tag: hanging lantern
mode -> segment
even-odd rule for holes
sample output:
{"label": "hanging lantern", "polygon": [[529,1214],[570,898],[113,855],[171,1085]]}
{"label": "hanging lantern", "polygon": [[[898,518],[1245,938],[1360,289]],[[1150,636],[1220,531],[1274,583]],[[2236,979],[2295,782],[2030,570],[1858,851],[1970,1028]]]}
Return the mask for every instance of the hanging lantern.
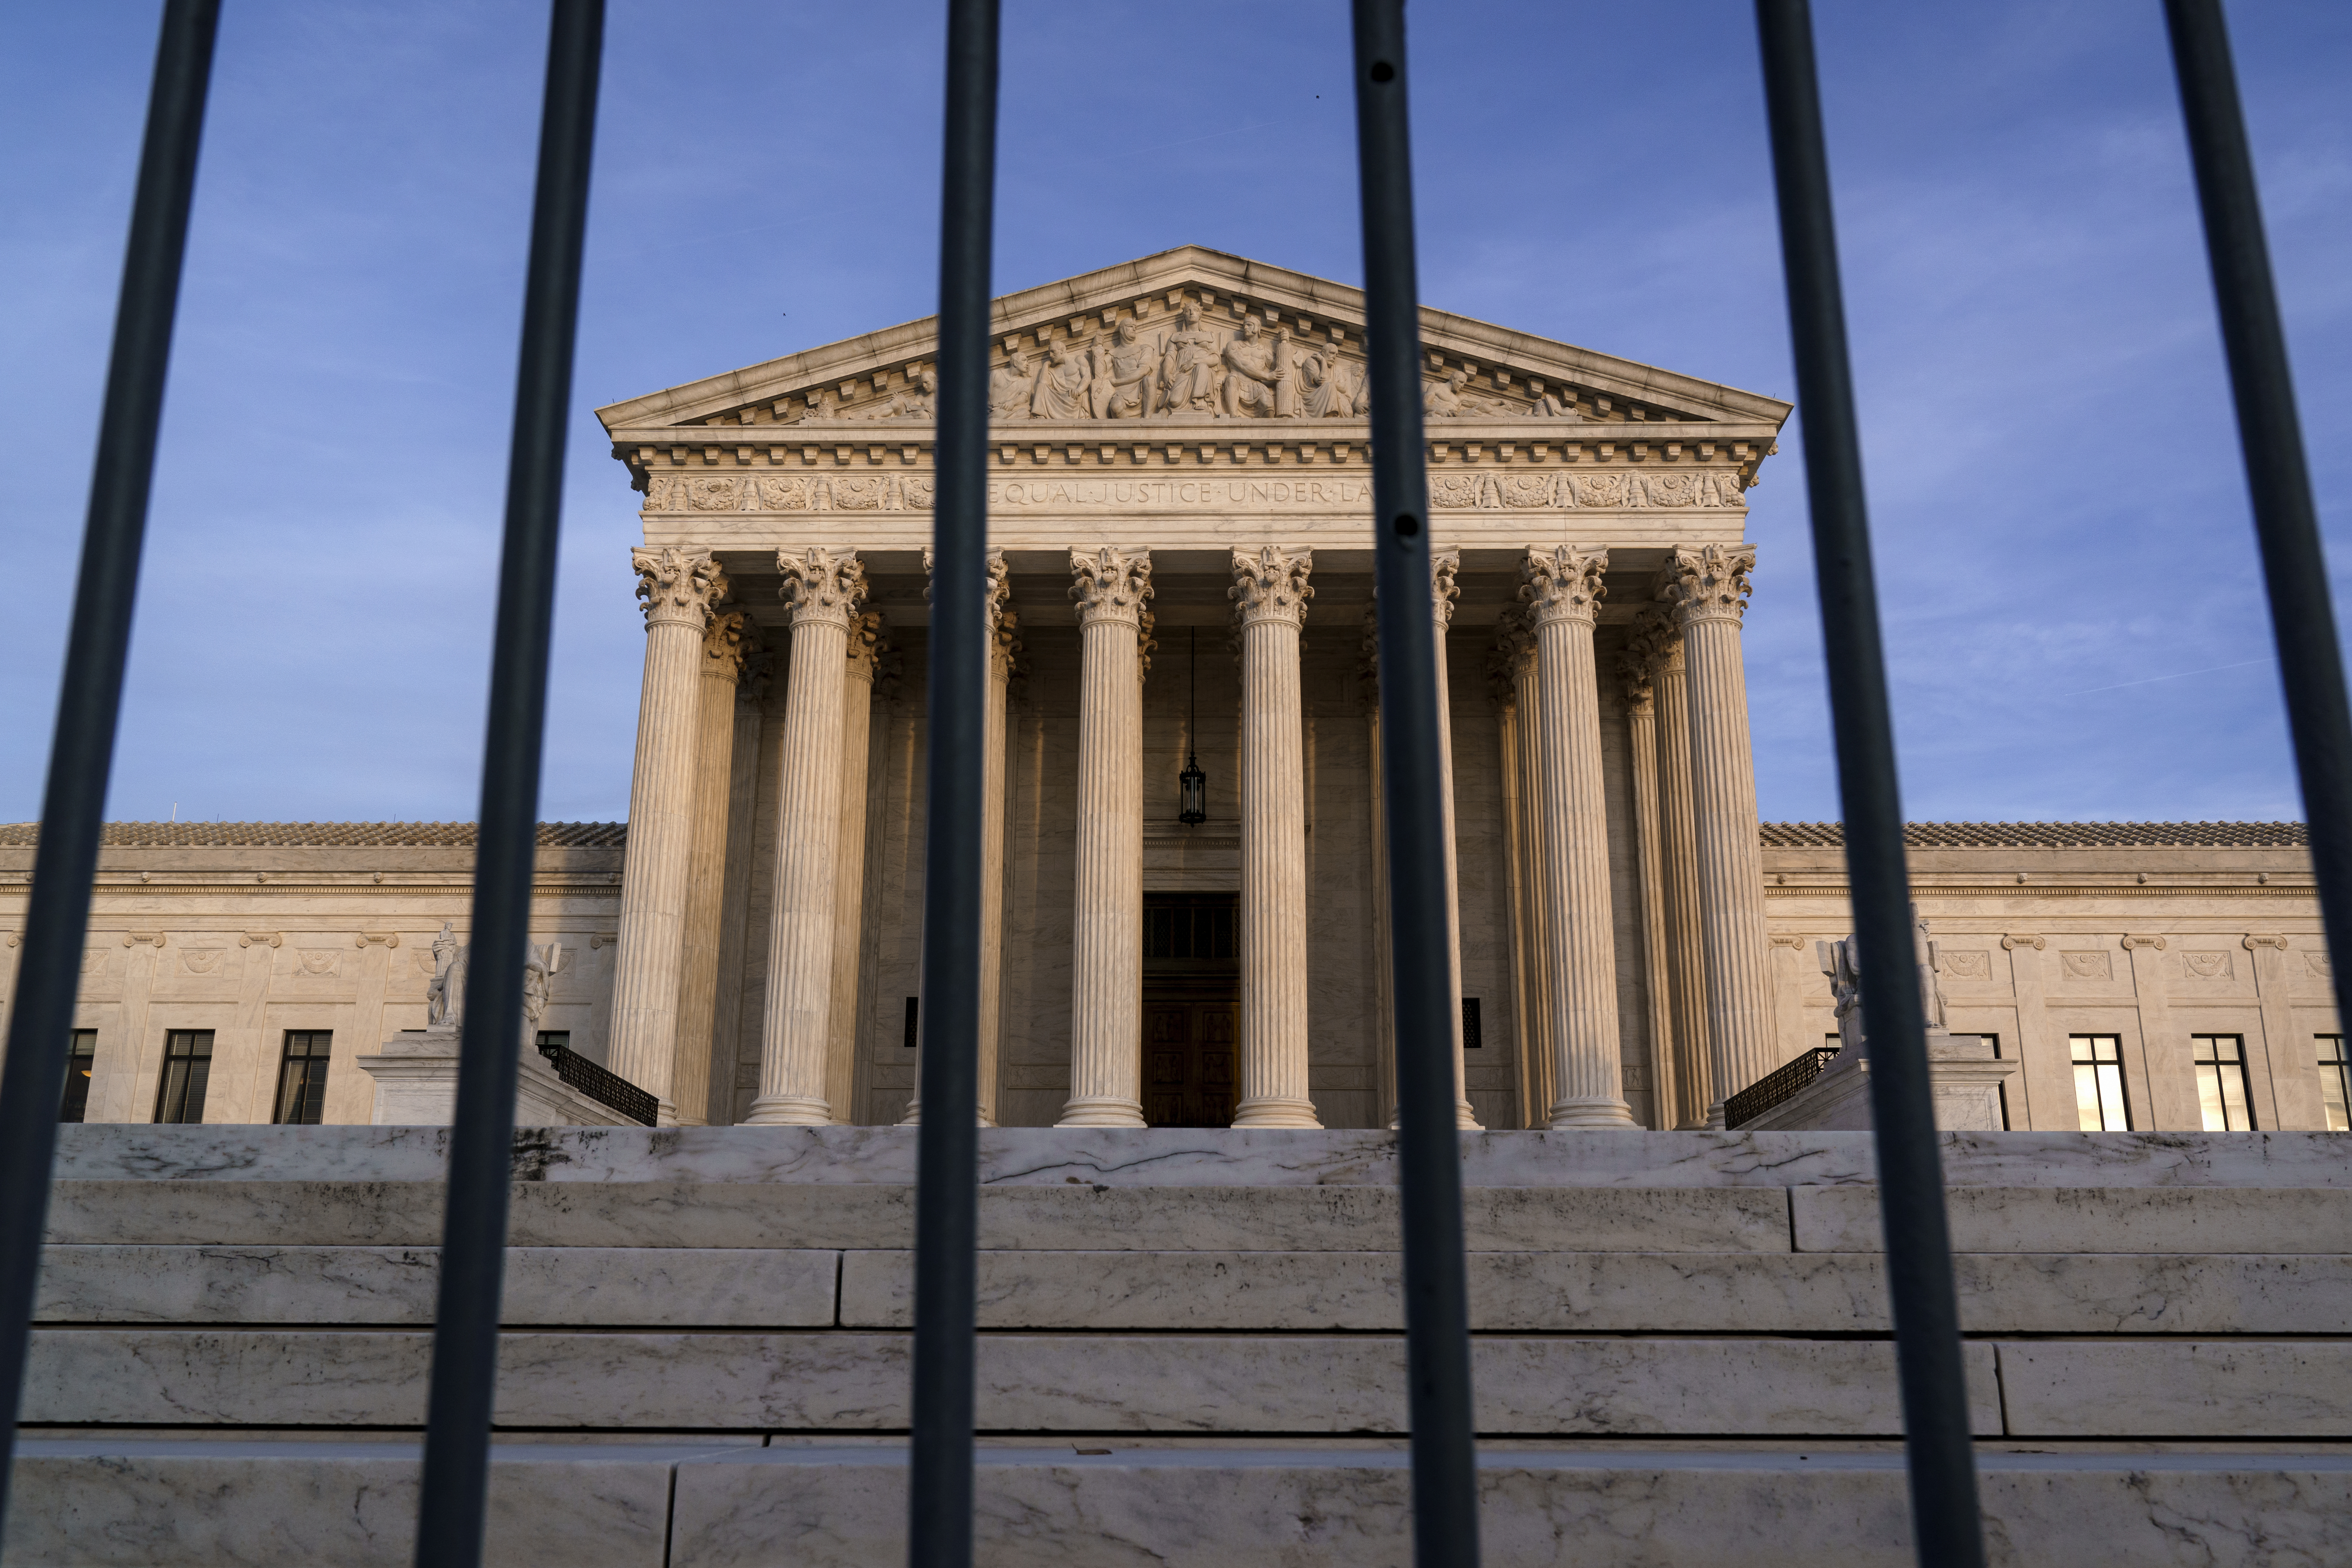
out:
{"label": "hanging lantern", "polygon": [[1206,777],[1199,765],[1194,743],[1197,736],[1197,629],[1190,628],[1189,683],[1191,688],[1191,718],[1188,723],[1188,754],[1186,766],[1180,773],[1180,822],[1190,826],[1206,821]]}

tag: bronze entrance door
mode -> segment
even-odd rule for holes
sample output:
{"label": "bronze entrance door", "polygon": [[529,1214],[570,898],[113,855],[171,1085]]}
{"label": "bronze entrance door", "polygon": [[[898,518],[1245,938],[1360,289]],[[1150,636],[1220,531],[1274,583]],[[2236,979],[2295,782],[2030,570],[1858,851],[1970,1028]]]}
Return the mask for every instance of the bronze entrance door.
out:
{"label": "bronze entrance door", "polygon": [[1142,1038],[1144,1111],[1149,1126],[1222,1127],[1230,1125],[1238,1096],[1238,1008],[1237,894],[1146,894],[1144,915]]}

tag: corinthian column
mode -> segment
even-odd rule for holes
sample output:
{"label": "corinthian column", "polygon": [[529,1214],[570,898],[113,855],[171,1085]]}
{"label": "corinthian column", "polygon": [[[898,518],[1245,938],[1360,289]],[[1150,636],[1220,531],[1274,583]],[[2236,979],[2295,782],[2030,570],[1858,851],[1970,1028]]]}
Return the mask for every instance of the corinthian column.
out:
{"label": "corinthian column", "polygon": [[1543,804],[1541,737],[1543,729],[1538,676],[1537,639],[1523,606],[1511,605],[1499,626],[1496,657],[1512,691],[1514,752],[1505,764],[1513,773],[1519,806],[1519,848],[1514,869],[1519,888],[1517,944],[1524,967],[1524,1008],[1519,1046],[1520,1121],[1526,1126],[1542,1125],[1559,1091],[1554,1068],[1557,1054],[1551,1005],[1557,980],[1550,963],[1549,919],[1545,890],[1550,834]]}
{"label": "corinthian column", "polygon": [[608,1064],[613,1071],[656,1098],[662,1121],[674,1121],[673,1076],[686,907],[692,854],[696,741],[701,715],[701,649],[711,605],[726,592],[724,575],[710,556],[671,549],[637,548],[632,552],[647,636],[624,872]]}
{"label": "corinthian column", "polygon": [[1662,1131],[1676,1126],[1676,1084],[1669,963],[1665,950],[1654,675],[1663,639],[1652,629],[1638,623],[1617,666],[1627,710],[1635,826],[1636,868],[1650,1058],[1652,1124]]}
{"label": "corinthian column", "polygon": [[1241,753],[1242,853],[1241,923],[1241,1096],[1234,1126],[1313,1128],[1320,1125],[1308,1092],[1303,729],[1298,651],[1311,566],[1311,552],[1288,552],[1270,545],[1253,552],[1235,551],[1232,562],[1243,670]]}
{"label": "corinthian column", "polygon": [[1070,556],[1082,645],[1073,949],[1071,1092],[1057,1126],[1142,1126],[1140,1054],[1142,824],[1141,644],[1145,602],[1152,595],[1149,553],[1104,548]]}
{"label": "corinthian column", "polygon": [[1547,1118],[1549,1128],[1631,1128],[1633,1121],[1622,1095],[1611,903],[1593,632],[1607,552],[1561,545],[1529,550],[1521,593],[1537,641],[1541,810],[1546,835],[1543,889],[1547,912],[1556,1092]]}
{"label": "corinthian column", "polygon": [[840,752],[841,790],[835,879],[834,940],[826,1053],[826,1097],[835,1122],[849,1121],[856,1072],[857,1013],[868,784],[868,746],[877,658],[884,647],[880,612],[866,610],[853,617],[848,634]]}
{"label": "corinthian column", "polygon": [[1754,776],[1739,635],[1755,559],[1754,549],[1711,545],[1675,551],[1665,593],[1675,603],[1685,642],[1688,668],[1692,773],[1701,938],[1713,1072],[1708,1126],[1723,1125],[1722,1100],[1764,1077],[1774,1066],[1768,940],[1765,925]]}
{"label": "corinthian column", "polygon": [[1016,615],[1010,606],[1007,566],[1001,552],[990,552],[987,558],[990,668],[983,720],[982,854],[976,1116],[983,1128],[996,1125],[1001,1036],[1007,694],[1013,665],[1022,647]]}
{"label": "corinthian column", "polygon": [[[991,664],[982,723],[982,859],[978,1016],[977,1118],[982,1126],[995,1126],[1001,1017],[1006,694],[1013,661],[1021,647],[1016,619],[1010,608],[1008,566],[1001,551],[990,551],[986,558],[985,602]],[[898,1125],[919,1125],[921,1108],[919,1087],[910,1100]],[[933,553],[924,551],[928,596]],[[916,1066],[920,1083],[919,1055]]]}
{"label": "corinthian column", "polygon": [[782,596],[791,606],[792,645],[779,771],[777,844],[759,1092],[745,1121],[753,1124],[824,1125],[834,1120],[828,1094],[826,1048],[830,1017],[842,779],[840,761],[849,628],[864,595],[863,569],[853,553],[814,549],[777,553]]}
{"label": "corinthian column", "polygon": [[682,947],[673,1091],[680,1124],[705,1125],[710,1118],[715,1016],[732,765],[737,681],[743,663],[744,613],[734,610],[713,614],[703,638],[692,818],[692,844]]}
{"label": "corinthian column", "polygon": [[[1434,617],[1433,640],[1438,710],[1441,824],[1456,1119],[1458,1130],[1478,1130],[1480,1125],[1467,1099],[1462,1016],[1460,926],[1454,793],[1451,742],[1450,700],[1446,641],[1458,589],[1459,550],[1432,551],[1432,599]],[[1383,875],[1380,890],[1385,917],[1388,889]],[[1389,948],[1384,939],[1380,958],[1384,968],[1389,962]],[[1402,1110],[1392,1105],[1390,1126],[1397,1126]],[[1386,833],[1384,814],[1375,828]],[[1376,723],[1373,739],[1377,747],[1379,738]],[[1385,1086],[1393,1093],[1393,1078]],[[1393,1073],[1393,1048],[1391,1045],[1391,1069]]]}
{"label": "corinthian column", "polygon": [[1698,880],[1690,753],[1691,733],[1684,637],[1671,613],[1646,607],[1636,619],[1639,633],[1654,640],[1656,654],[1652,681],[1655,696],[1662,887],[1675,1089],[1672,1115],[1662,1121],[1670,1129],[1706,1126],[1714,1082],[1706,1013],[1706,970],[1700,931]]}

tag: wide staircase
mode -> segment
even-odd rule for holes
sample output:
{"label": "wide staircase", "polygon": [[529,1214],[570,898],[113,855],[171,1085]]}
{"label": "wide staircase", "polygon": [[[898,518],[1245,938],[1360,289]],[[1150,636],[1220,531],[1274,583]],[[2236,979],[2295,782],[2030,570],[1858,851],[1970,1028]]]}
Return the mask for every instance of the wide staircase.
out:
{"label": "wide staircase", "polygon": [[[1412,1558],[1393,1142],[1386,1133],[1005,1130],[982,1135],[977,1553],[985,1564],[1404,1565]],[[1464,1139],[1485,1561],[1496,1565],[1876,1566],[1911,1561],[1897,1398],[1867,1134],[1507,1133]],[[572,1129],[520,1132],[488,1524],[492,1563],[621,1568],[898,1564],[905,1555],[914,1133],[898,1129]],[[76,1126],[63,1133],[5,1564],[407,1564],[412,1547],[446,1136],[440,1129]],[[2339,1134],[1948,1134],[1944,1150],[1989,1544],[1998,1563],[2352,1563],[2352,1140]]]}

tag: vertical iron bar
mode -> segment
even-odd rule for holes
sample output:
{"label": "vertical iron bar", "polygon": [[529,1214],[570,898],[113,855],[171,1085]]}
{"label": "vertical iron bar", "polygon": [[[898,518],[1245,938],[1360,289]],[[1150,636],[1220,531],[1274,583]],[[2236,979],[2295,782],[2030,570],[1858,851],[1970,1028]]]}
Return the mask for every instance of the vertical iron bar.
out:
{"label": "vertical iron bar", "polygon": [[1864,957],[1862,978],[1879,1184],[1907,1448],[1915,1547],[1923,1568],[1981,1568],[1984,1557],[1938,1141],[1934,1123],[1889,700],[1885,670],[1808,0],[1758,0],[1758,15],[1826,656],[1855,933]]}
{"label": "vertical iron bar", "polygon": [[972,1549],[978,1027],[982,855],[983,715],[987,710],[986,482],[991,282],[1000,24],[998,0],[950,0],[943,159],[935,523],[928,670],[928,802],[922,995],[913,1385],[911,1409],[908,1560],[913,1568],[969,1568]]}
{"label": "vertical iron bar", "polygon": [[[2352,927],[2352,715],[2292,380],[2224,16],[2219,0],[2167,0],[2166,11],[2233,394],[2317,888],[2331,953]],[[2352,1018],[2352,976],[2335,964],[2338,1016]]]}
{"label": "vertical iron bar", "polygon": [[604,0],[553,0],[527,279],[488,717],[457,1105],[452,1127],[416,1557],[420,1568],[473,1568],[481,1562],[523,1002],[562,483],[604,26]]}
{"label": "vertical iron bar", "polygon": [[0,1529],[4,1526],[64,1082],[115,742],[179,288],[218,20],[219,0],[168,0],[163,9],[98,440],[91,490],[42,811],[5,1075],[0,1078],[0,1414],[6,1421],[9,1463],[0,1463]]}
{"label": "vertical iron bar", "polygon": [[1353,37],[1366,289],[1366,342],[1370,370],[1381,764],[1387,807],[1391,935],[1415,1547],[1418,1568],[1470,1568],[1479,1561],[1472,1394],[1444,871],[1435,656],[1402,0],[1354,0]]}

